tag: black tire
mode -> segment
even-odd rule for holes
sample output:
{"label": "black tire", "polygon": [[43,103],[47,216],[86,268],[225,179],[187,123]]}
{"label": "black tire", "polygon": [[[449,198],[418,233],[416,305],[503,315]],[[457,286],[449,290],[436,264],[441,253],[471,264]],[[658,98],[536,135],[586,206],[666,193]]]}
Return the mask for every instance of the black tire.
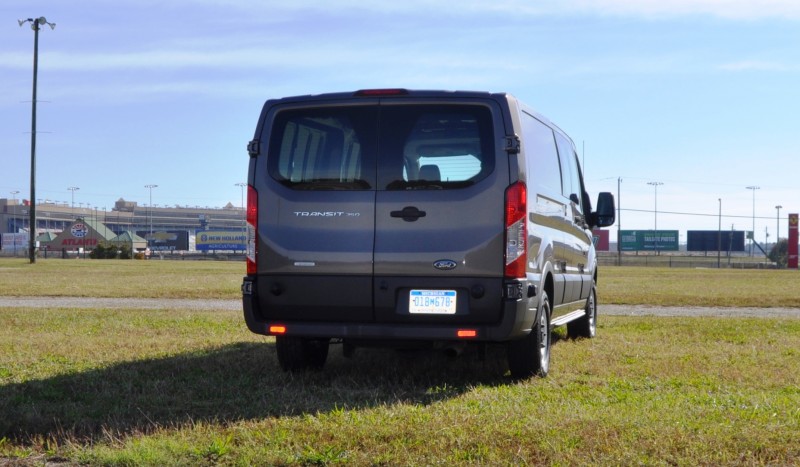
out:
{"label": "black tire", "polygon": [[551,310],[548,295],[543,293],[531,333],[523,338],[508,343],[507,352],[508,363],[511,375],[514,379],[524,379],[532,376],[545,377],[549,371],[551,342],[550,321]]}
{"label": "black tire", "polygon": [[592,289],[586,303],[585,312],[587,313],[579,319],[568,323],[567,326],[567,333],[569,337],[573,339],[580,338],[592,338],[596,336],[597,316],[596,286],[593,285]]}
{"label": "black tire", "polygon": [[327,359],[329,346],[329,339],[313,339],[284,336],[276,336],[276,347],[279,364],[284,371],[298,371],[308,369],[322,369]]}

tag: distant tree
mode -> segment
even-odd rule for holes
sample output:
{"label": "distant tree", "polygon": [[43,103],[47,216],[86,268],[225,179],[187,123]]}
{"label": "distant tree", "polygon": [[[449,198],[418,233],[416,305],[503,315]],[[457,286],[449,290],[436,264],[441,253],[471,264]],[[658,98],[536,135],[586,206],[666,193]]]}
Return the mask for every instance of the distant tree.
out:
{"label": "distant tree", "polygon": [[782,239],[773,247],[768,256],[770,260],[776,263],[779,268],[783,268],[787,267],[788,261],[788,240]]}
{"label": "distant tree", "polygon": [[119,249],[119,258],[122,259],[131,259],[132,257],[132,253],[130,245],[126,244],[122,244]]}

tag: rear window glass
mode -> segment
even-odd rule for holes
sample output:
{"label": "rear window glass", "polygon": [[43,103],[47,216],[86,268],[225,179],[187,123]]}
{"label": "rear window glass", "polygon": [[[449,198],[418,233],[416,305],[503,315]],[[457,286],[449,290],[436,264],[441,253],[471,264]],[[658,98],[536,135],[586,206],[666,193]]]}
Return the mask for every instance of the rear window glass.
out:
{"label": "rear window glass", "polygon": [[375,190],[449,189],[469,186],[484,178],[494,170],[494,142],[491,112],[487,107],[473,105],[376,105],[294,109],[281,111],[276,115],[271,132],[268,161],[268,169],[271,176],[283,184],[295,189],[332,190]]}
{"label": "rear window glass", "polygon": [[380,149],[379,186],[389,190],[426,189],[444,189],[468,186],[486,177],[494,168],[494,149],[491,114],[488,108],[476,106],[440,105],[422,106],[399,106],[383,107],[381,113],[381,128],[387,129],[381,134]]}
{"label": "rear window glass", "polygon": [[375,176],[374,161],[375,109],[351,108],[292,110],[281,112],[274,123],[269,153],[269,170],[272,177],[295,189],[314,189],[353,190],[373,188]]}

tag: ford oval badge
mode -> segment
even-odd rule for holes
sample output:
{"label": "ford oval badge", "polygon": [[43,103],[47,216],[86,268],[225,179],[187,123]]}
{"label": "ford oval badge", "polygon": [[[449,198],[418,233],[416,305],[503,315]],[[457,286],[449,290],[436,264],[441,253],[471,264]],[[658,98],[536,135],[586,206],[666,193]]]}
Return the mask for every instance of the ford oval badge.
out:
{"label": "ford oval badge", "polygon": [[436,269],[443,270],[451,270],[456,268],[457,267],[457,263],[455,261],[444,259],[440,260],[438,260],[433,263],[433,265]]}

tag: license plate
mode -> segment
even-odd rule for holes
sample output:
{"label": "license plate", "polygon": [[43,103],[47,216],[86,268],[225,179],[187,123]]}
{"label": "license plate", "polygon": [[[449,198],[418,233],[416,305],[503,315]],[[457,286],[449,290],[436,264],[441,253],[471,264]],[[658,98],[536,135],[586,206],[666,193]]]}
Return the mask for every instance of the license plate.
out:
{"label": "license plate", "polygon": [[452,290],[411,290],[409,298],[409,313],[414,314],[456,314],[456,291]]}

